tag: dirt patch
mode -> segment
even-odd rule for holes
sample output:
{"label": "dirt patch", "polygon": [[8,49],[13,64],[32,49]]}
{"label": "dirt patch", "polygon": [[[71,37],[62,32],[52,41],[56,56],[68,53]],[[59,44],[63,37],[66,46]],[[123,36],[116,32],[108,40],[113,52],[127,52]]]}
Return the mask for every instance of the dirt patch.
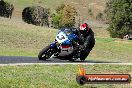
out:
{"label": "dirt patch", "polygon": [[17,9],[16,8],[13,12],[13,15],[11,16],[18,18],[22,18],[22,11],[21,11]]}

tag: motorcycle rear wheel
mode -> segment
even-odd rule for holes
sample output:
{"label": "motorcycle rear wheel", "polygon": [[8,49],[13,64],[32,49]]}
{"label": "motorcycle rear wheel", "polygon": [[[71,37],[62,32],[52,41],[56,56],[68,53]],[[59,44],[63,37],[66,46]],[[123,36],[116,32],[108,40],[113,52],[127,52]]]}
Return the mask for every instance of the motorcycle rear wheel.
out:
{"label": "motorcycle rear wheel", "polygon": [[69,61],[71,62],[73,62],[77,59],[75,58],[70,58]]}
{"label": "motorcycle rear wheel", "polygon": [[73,62],[79,58],[76,56],[74,57],[72,53],[69,57],[69,61]]}

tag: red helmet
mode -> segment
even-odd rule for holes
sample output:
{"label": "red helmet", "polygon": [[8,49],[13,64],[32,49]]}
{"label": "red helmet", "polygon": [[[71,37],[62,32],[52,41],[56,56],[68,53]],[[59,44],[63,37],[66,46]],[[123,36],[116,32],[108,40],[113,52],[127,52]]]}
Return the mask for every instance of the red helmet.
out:
{"label": "red helmet", "polygon": [[86,23],[82,24],[81,24],[79,28],[80,32],[88,32],[89,30],[88,24]]}

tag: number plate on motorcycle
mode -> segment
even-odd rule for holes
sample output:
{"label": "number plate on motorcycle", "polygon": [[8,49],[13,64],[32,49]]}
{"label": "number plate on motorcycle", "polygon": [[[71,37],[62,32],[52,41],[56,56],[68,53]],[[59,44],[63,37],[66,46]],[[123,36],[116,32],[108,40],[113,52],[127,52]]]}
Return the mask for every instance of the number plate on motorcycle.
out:
{"label": "number plate on motorcycle", "polygon": [[67,40],[68,38],[64,32],[60,32],[56,37],[56,40],[60,43],[61,43]]}

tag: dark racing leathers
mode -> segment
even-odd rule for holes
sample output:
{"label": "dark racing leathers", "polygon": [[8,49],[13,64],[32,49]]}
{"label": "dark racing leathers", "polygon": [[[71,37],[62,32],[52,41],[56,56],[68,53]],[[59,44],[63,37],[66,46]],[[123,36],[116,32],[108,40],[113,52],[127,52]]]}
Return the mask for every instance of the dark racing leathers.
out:
{"label": "dark racing leathers", "polygon": [[81,52],[80,56],[80,60],[85,60],[85,59],[89,54],[93,47],[94,47],[95,43],[94,33],[90,27],[88,32],[80,33],[80,31],[79,30],[74,28],[74,29],[71,30],[75,33],[75,34],[79,36],[79,44],[80,46],[79,47],[75,47],[75,52],[79,49]]}

